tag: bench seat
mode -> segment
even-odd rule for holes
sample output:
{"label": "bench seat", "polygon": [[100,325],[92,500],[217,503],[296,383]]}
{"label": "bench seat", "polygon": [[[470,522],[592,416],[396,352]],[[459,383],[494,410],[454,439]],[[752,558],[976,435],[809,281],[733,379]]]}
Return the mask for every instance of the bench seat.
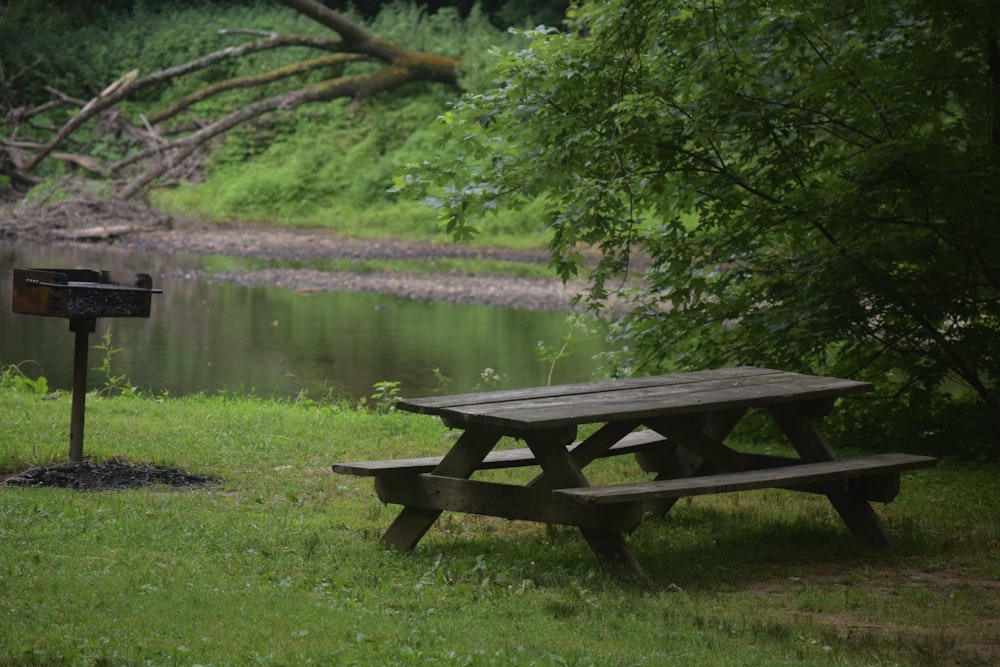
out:
{"label": "bench seat", "polygon": [[860,458],[790,465],[783,467],[712,475],[603,486],[557,489],[552,492],[556,496],[596,505],[671,498],[765,488],[817,484],[833,481],[899,473],[900,471],[931,467],[936,463],[936,458],[898,453],[890,453]]}
{"label": "bench seat", "polygon": [[[432,472],[443,458],[441,455],[427,457],[341,463],[332,465],[333,472],[361,476],[377,476],[410,475]],[[603,456],[609,457],[639,452],[662,444],[666,440],[663,436],[651,430],[631,432],[610,448]],[[477,469],[481,470],[531,466],[537,463],[533,453],[527,448],[500,450],[491,452]],[[577,442],[570,446],[570,451],[581,443]]]}

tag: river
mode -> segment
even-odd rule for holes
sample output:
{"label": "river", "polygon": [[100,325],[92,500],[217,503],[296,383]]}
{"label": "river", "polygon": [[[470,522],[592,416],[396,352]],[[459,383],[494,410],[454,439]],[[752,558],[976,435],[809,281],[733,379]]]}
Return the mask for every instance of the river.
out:
{"label": "river", "polygon": [[[163,294],[154,295],[150,319],[99,319],[90,344],[120,350],[111,355],[111,374],[126,376],[132,385],[154,394],[249,393],[263,397],[342,397],[356,400],[371,395],[376,382],[399,381],[402,395],[413,396],[501,387],[522,387],[546,383],[550,368],[535,358],[538,341],[558,349],[570,330],[565,313],[431,302],[360,292],[300,292],[264,285],[246,287],[205,276],[205,256],[127,251],[110,246],[38,245],[0,242],[0,366],[16,365],[30,377],[44,375],[53,389],[71,386],[73,338],[66,320],[10,312],[11,268],[91,268],[149,273]],[[600,371],[599,354],[608,348],[602,336],[574,333],[573,355],[554,364],[553,383],[587,381]],[[108,383],[108,374],[97,370],[106,353],[99,347],[90,351],[89,388],[98,388]]]}

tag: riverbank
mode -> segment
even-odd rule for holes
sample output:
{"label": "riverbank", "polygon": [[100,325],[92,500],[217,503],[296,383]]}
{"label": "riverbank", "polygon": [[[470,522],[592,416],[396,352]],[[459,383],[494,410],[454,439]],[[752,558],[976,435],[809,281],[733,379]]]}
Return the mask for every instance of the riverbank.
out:
{"label": "riverbank", "polygon": [[332,291],[364,291],[417,299],[521,309],[558,311],[574,309],[574,299],[587,288],[582,279],[565,284],[557,278],[521,277],[499,273],[371,271],[327,270],[280,265],[319,260],[414,260],[430,262],[442,259],[488,260],[545,265],[550,257],[544,249],[521,249],[383,239],[346,239],[326,229],[284,228],[252,223],[213,223],[171,216],[139,204],[95,199],[75,199],[47,206],[11,207],[0,213],[0,240],[80,244],[106,244],[156,255],[217,255],[272,262],[277,266],[220,272],[201,272],[200,277],[245,285],[266,284],[301,292]]}
{"label": "riverbank", "polygon": [[[201,255],[219,255],[290,263],[314,260],[346,259],[360,262],[370,260],[415,260],[429,262],[442,259],[493,260],[508,262],[543,264],[549,259],[543,250],[524,250],[412,242],[387,239],[344,239],[326,230],[273,228],[248,224],[207,226],[187,223],[183,227],[125,234],[113,241],[120,247],[152,253],[185,253]],[[360,291],[459,304],[479,304],[501,307],[557,311],[573,309],[573,299],[586,288],[581,280],[565,285],[558,279],[521,277],[497,273],[477,274],[456,271],[419,273],[399,271],[338,271],[313,268],[277,267],[211,273],[211,279],[230,281],[243,286],[265,284],[302,292],[333,291]]]}

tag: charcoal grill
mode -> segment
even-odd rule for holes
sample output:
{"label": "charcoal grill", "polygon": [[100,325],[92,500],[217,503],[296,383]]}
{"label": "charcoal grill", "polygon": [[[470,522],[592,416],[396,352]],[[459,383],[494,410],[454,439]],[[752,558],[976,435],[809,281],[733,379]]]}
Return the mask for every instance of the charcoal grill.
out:
{"label": "charcoal grill", "polygon": [[87,366],[90,333],[95,331],[97,318],[110,317],[130,317],[149,318],[151,308],[151,295],[163,292],[152,287],[152,279],[148,274],[84,269],[13,269],[12,311],[18,313],[69,319],[69,329],[75,336],[69,457],[71,462],[82,462]]}

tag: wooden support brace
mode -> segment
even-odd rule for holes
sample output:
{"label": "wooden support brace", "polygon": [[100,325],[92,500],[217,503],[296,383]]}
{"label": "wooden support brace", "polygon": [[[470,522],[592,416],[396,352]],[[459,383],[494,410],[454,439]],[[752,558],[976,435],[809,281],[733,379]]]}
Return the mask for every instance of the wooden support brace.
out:
{"label": "wooden support brace", "polygon": [[641,506],[637,502],[630,507],[621,506],[600,508],[587,507],[564,498],[555,498],[552,491],[548,489],[444,477],[424,474],[411,477],[381,477],[376,479],[375,487],[379,497],[383,502],[431,510],[444,510],[551,524],[567,525],[620,532],[631,532],[641,522]]}
{"label": "wooden support brace", "polygon": [[[499,433],[482,430],[466,430],[435,470],[435,474],[468,479],[501,437]],[[415,507],[405,507],[382,537],[381,542],[401,550],[411,550],[440,516],[441,510]]]}

